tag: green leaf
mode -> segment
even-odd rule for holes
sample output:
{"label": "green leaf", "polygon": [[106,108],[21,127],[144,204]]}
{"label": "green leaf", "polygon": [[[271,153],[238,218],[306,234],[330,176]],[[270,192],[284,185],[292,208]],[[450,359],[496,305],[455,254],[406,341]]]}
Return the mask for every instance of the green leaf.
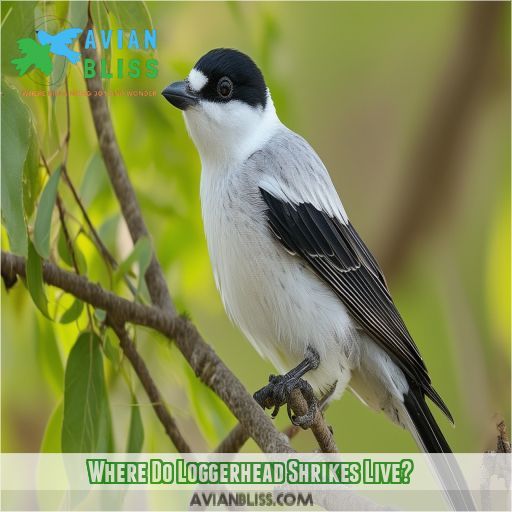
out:
{"label": "green leaf", "polygon": [[60,1],[55,3],[55,15],[60,21],[62,27],[62,22],[70,21],[69,18],[68,14],[69,10],[69,0],[63,0],[65,1]]}
{"label": "green leaf", "polygon": [[126,453],[140,453],[142,449],[144,438],[144,432],[143,425],[141,417],[139,405],[135,396],[132,396],[132,401],[130,423]]}
{"label": "green leaf", "polygon": [[197,424],[204,436],[213,447],[218,443],[226,431],[228,431],[234,424],[233,416],[219,397],[198,379],[188,365],[185,365],[185,373],[187,380],[189,392],[188,394]]}
{"label": "green leaf", "polygon": [[13,76],[17,76],[18,74],[11,60],[21,56],[17,44],[18,40],[24,38],[35,38],[34,21],[34,9],[37,2],[29,1],[1,1],[1,8],[2,23],[1,38],[2,45],[1,62],[2,74]]}
{"label": "green leaf", "polygon": [[152,255],[152,248],[151,243],[147,237],[141,237],[136,243],[132,251],[129,255],[119,266],[116,270],[114,277],[115,281],[119,282],[125,275],[129,274],[134,263],[137,263],[139,268],[139,273],[138,290],[140,290],[142,280],[143,280],[145,273],[151,261]]}
{"label": "green leaf", "polygon": [[54,409],[47,423],[41,444],[40,452],[44,453],[61,453],[61,438],[63,418],[63,402],[61,399]]}
{"label": "green leaf", "polygon": [[95,309],[94,312],[95,317],[101,322],[104,322],[106,319],[106,311],[101,309]]}
{"label": "green leaf", "polygon": [[45,378],[59,397],[62,396],[64,384],[64,370],[61,356],[53,328],[53,323],[46,321],[46,319],[39,318],[37,324],[36,338],[37,342],[37,354],[38,362],[43,372]]}
{"label": "green leaf", "polygon": [[[118,25],[129,33],[130,30],[134,29],[138,31],[138,32],[153,28],[151,17],[146,5],[144,1],[117,2],[119,1],[106,1],[109,10],[115,17]],[[144,49],[142,45],[141,49]]]}
{"label": "green leaf", "polygon": [[[44,133],[45,146],[47,153],[52,153],[58,150],[61,144],[59,127],[56,104],[56,96],[52,95],[46,99],[48,100],[47,107],[47,121],[39,128],[45,130]],[[44,90],[47,90],[46,86]]]}
{"label": "green leaf", "polygon": [[50,85],[51,91],[55,91],[59,89],[65,82],[67,74],[67,65],[68,61],[66,57],[60,56],[54,56],[53,63],[53,67],[52,72],[50,78]]}
{"label": "green leaf", "polygon": [[104,378],[102,355],[100,347],[100,340],[94,332],[85,332],[80,335],[72,348],[68,358],[65,375],[64,408],[62,435],[62,451],[79,453],[88,452],[95,452],[106,440],[101,438],[100,433],[105,436],[105,416],[110,415]]}
{"label": "green leaf", "polygon": [[[104,352],[106,356],[111,362],[115,367],[118,367],[121,361],[121,352],[118,344],[114,343],[108,333],[107,333],[104,339]],[[100,311],[99,309],[95,311]]]}
{"label": "green leaf", "polygon": [[[92,17],[94,25],[97,29],[102,30],[108,31],[110,28],[110,22],[108,16],[107,10],[105,6],[105,2],[98,1],[91,3],[91,9]],[[111,70],[111,61],[112,45],[111,43],[107,49],[101,49],[101,57],[106,59],[107,66],[107,70]],[[110,82],[110,80],[105,79],[103,83],[107,86]]]}
{"label": "green leaf", "polygon": [[76,298],[73,303],[68,310],[64,312],[59,321],[59,322],[63,324],[67,324],[73,322],[79,317],[83,310],[84,305],[83,302]]}
{"label": "green leaf", "polygon": [[64,263],[70,267],[73,267],[73,260],[71,255],[66,237],[62,228],[60,228],[57,244],[57,251],[60,257]]}
{"label": "green leaf", "polygon": [[36,202],[42,188],[42,176],[40,171],[39,158],[39,149],[38,140],[36,136],[34,128],[31,125],[30,134],[30,141],[28,151],[23,170],[23,205],[26,218],[30,218],[30,217],[34,211]]}
{"label": "green leaf", "polygon": [[54,208],[57,194],[57,190],[61,172],[60,166],[50,177],[42,193],[38,208],[34,229],[34,245],[41,257],[48,259],[50,252],[50,237],[52,213]]}
{"label": "green leaf", "polygon": [[117,255],[117,237],[120,215],[117,213],[112,216],[106,219],[99,227],[98,232],[100,238],[112,254],[116,257]]}
{"label": "green leaf", "polygon": [[[51,34],[56,34],[62,27],[62,22],[66,20],[59,19],[59,14],[57,11],[57,2],[37,2],[35,9],[34,8],[35,26],[36,30],[44,30]],[[63,4],[59,3],[59,7]]]}
{"label": "green leaf", "polygon": [[83,180],[80,187],[80,197],[84,205],[88,206],[105,186],[109,183],[108,176],[103,159],[100,153],[96,151],[89,160],[86,165],[86,167]]}
{"label": "green leaf", "polygon": [[[63,229],[61,228],[58,239],[57,246],[57,250],[59,255],[64,263],[68,265],[69,267],[74,268],[74,264]],[[82,252],[79,248],[77,244],[72,242],[76,263],[78,267],[79,273],[83,275],[87,273],[87,262]]]}
{"label": "green leaf", "polygon": [[[69,1],[69,9],[68,18],[71,25],[73,27],[84,29],[87,23],[88,17],[88,1]],[[97,3],[102,3],[100,2],[94,2]]]}
{"label": "green leaf", "polygon": [[111,453],[115,451],[112,423],[112,421],[106,387],[104,387],[104,399],[102,402],[98,432],[98,443],[96,449],[97,453]]}
{"label": "green leaf", "polygon": [[1,200],[2,218],[8,234],[12,252],[25,256],[27,255],[27,232],[23,208],[23,171],[30,142],[31,127],[29,111],[20,98],[17,91],[2,81],[1,112],[2,110],[1,123],[2,136],[1,141],[2,169],[1,176]]}
{"label": "green leaf", "polygon": [[42,265],[42,261],[39,255],[36,251],[30,239],[28,242],[28,254],[26,266],[26,284],[34,303],[45,316],[49,318],[48,307],[48,303],[43,284]]}

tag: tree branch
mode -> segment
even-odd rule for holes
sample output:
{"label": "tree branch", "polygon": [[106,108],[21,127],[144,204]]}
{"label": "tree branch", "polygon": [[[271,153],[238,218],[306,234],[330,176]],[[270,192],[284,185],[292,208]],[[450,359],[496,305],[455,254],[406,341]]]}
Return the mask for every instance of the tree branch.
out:
{"label": "tree branch", "polygon": [[[145,275],[146,283],[153,303],[166,311],[171,322],[187,323],[181,337],[176,336],[176,342],[198,376],[218,394],[227,404],[240,421],[250,427],[248,431],[258,444],[265,451],[291,451],[290,445],[286,440],[281,438],[270,420],[247,392],[238,380],[220,360],[213,350],[202,339],[190,322],[176,316],[176,311],[171,299],[165,280],[164,274],[154,254]],[[89,100],[93,119],[103,159],[113,187],[132,238],[134,242],[143,236],[149,237],[134,190],[129,179],[126,167],[114,131],[106,96],[102,94],[91,94]],[[99,66],[97,51],[93,48],[85,48],[85,41],[84,37],[88,30],[93,28],[90,12],[88,22],[80,40],[82,55],[95,61],[97,70]],[[85,79],[89,91],[103,91],[101,76],[97,73],[94,77]],[[264,427],[262,431],[252,424],[253,420],[255,424],[261,423]]]}
{"label": "tree branch", "polygon": [[[121,153],[113,127],[107,100],[105,94],[92,94],[88,98],[100,148],[106,168],[126,222],[132,239],[134,243],[141,237],[150,237],[141,213],[140,207],[133,188],[129,179],[125,163]],[[164,274],[153,251],[152,258],[145,275],[145,279],[152,302],[156,305],[172,314],[176,314],[166,283]],[[88,23],[80,38],[80,46],[83,58],[93,59],[96,64],[96,69],[100,69],[96,48],[85,48],[85,36],[89,29],[93,29],[91,17],[89,12]],[[100,73],[96,73],[94,77],[85,79],[88,91],[100,91],[104,93]]]}
{"label": "tree branch", "polygon": [[214,450],[217,453],[236,453],[240,451],[249,438],[249,436],[246,432],[243,426],[239,423],[233,428]]}
{"label": "tree branch", "polygon": [[[134,242],[142,236],[150,236],[143,220],[134,190],[128,177],[127,170],[114,131],[107,100],[105,94],[94,94],[89,96],[91,111],[100,147],[106,167],[131,235]],[[148,287],[153,303],[174,316],[176,312],[166,285],[163,272],[154,254],[145,276]],[[336,448],[332,435],[325,423],[322,414],[318,412],[312,429],[323,450],[330,451]],[[81,50],[84,57],[94,60],[99,70],[98,54],[94,48],[85,48],[85,40],[83,34],[80,40]],[[85,79],[89,91],[102,91],[102,81],[98,73],[93,77]],[[205,355],[209,352],[220,362],[212,349],[201,340],[194,327],[191,331],[192,339],[201,344],[201,348]],[[294,398],[294,403],[297,414],[307,406],[300,393]],[[200,365],[209,374],[211,361],[203,360]],[[90,15],[84,34],[93,27]],[[254,408],[253,401],[250,407]]]}
{"label": "tree branch", "polygon": [[[330,395],[329,393],[322,398],[318,404],[318,409],[311,429],[317,441],[322,452],[327,453],[339,453],[331,429],[326,423],[323,414],[328,405]],[[216,448],[214,452],[221,453],[238,453],[249,437],[241,424],[237,424],[229,433]],[[295,389],[290,399],[290,406],[295,414],[299,416],[304,415],[307,411],[308,406],[302,394]],[[290,440],[296,436],[302,430],[301,427],[291,424],[283,432]]]}
{"label": "tree branch", "polygon": [[[179,316],[172,317],[159,308],[132,302],[120,297],[96,284],[92,283],[86,278],[66,271],[47,261],[43,265],[43,279],[46,283],[59,288],[92,305],[97,308],[104,310],[118,323],[130,322],[155,329],[171,340],[175,340],[176,345],[188,362],[198,378],[213,390],[225,403],[262,450],[266,452],[294,452],[285,436],[277,431],[271,420],[248,393],[240,382],[224,364],[210,346],[204,342],[194,325],[186,318]],[[16,275],[25,276],[25,258],[1,251],[1,274],[7,282],[12,282]]]}
{"label": "tree branch", "polygon": [[[322,452],[327,453],[338,453],[338,449],[335,442],[332,432],[326,423],[320,407],[317,407],[316,415],[311,426],[311,430],[317,441]],[[294,413],[298,416],[301,416],[307,413],[308,409],[308,405],[300,390],[295,388],[291,393],[289,404]]]}
{"label": "tree branch", "polygon": [[457,179],[464,167],[456,164],[456,159],[461,150],[463,141],[476,107],[478,94],[487,78],[486,67],[490,59],[489,55],[496,44],[496,37],[504,12],[505,4],[481,2],[467,3],[466,21],[453,52],[442,73],[442,80],[429,106],[428,115],[418,135],[417,142],[406,166],[409,171],[399,203],[401,207],[394,211],[388,228],[381,231],[387,235],[378,258],[388,277],[397,273],[421,233],[431,228],[436,221],[447,218],[446,209],[453,205],[453,192],[457,185]]}
{"label": "tree branch", "polygon": [[74,198],[91,233],[92,238],[104,260],[113,268],[117,268],[117,263],[113,255],[112,255],[104,244],[94,226],[76,189],[69,176],[66,164],[62,168],[62,172],[64,179]]}
{"label": "tree branch", "polygon": [[167,434],[179,452],[183,453],[187,453],[191,452],[190,446],[186,442],[169,412],[155,383],[151,376],[147,367],[128,334],[124,326],[107,316],[107,322],[112,328],[116,334],[120,342],[120,346],[133,368],[144,388],[156,414],[163,426]]}

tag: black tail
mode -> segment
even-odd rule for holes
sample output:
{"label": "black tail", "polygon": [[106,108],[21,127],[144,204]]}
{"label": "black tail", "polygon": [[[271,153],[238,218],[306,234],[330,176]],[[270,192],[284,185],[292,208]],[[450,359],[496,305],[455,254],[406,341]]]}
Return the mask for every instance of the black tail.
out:
{"label": "black tail", "polygon": [[412,386],[404,397],[404,405],[412,424],[412,434],[424,452],[431,454],[445,454],[430,457],[431,462],[443,488],[448,501],[454,510],[463,511],[477,510],[475,503],[464,477],[448,444],[425,401],[424,394],[419,388]]}
{"label": "black tail", "polygon": [[404,397],[404,404],[411,420],[416,428],[416,432],[419,437],[419,441],[423,450],[428,453],[453,453],[435,420],[425,400],[423,393],[418,389],[414,391],[412,387]]}

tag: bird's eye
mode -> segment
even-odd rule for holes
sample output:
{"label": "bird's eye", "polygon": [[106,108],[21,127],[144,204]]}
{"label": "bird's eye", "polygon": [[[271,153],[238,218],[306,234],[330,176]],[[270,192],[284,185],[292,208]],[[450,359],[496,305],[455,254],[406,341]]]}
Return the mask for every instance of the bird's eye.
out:
{"label": "bird's eye", "polygon": [[222,77],[219,81],[217,85],[217,91],[220,96],[225,99],[228,99],[231,95],[233,91],[233,84],[231,80],[227,77]]}

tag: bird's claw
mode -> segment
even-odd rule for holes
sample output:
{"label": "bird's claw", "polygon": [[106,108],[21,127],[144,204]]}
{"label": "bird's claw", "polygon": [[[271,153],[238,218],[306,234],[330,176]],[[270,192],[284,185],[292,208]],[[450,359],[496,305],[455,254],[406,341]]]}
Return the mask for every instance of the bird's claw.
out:
{"label": "bird's claw", "polygon": [[253,396],[254,398],[263,409],[269,409],[273,407],[275,408],[271,416],[276,417],[280,407],[286,402],[283,386],[284,377],[280,376],[270,375],[268,384],[256,392]]}
{"label": "bird's claw", "polygon": [[[317,411],[317,402],[310,384],[303,379],[287,379],[286,376],[280,376],[271,375],[269,378],[269,383],[254,394],[254,398],[263,409],[273,409],[271,416],[275,419],[281,407],[286,403],[288,415],[293,424],[304,429],[310,428]],[[306,414],[299,416],[294,415],[289,404],[289,397],[293,389],[299,389],[302,393],[308,405],[308,410]]]}

